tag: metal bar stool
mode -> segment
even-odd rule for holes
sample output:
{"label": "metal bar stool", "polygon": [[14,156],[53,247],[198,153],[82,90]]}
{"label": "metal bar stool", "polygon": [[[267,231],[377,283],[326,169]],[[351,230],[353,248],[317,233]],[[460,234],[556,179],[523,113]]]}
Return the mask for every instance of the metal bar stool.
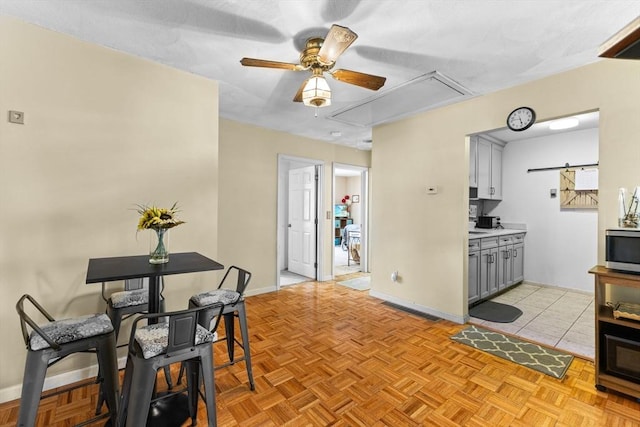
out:
{"label": "metal bar stool", "polygon": [[[124,289],[109,294],[107,283],[102,282],[102,290],[101,295],[106,304],[106,313],[109,317],[114,327],[115,337],[117,342],[122,322],[133,315],[147,313],[149,305],[148,277],[124,280]],[[105,399],[101,391],[97,401],[95,415],[100,414]],[[165,369],[165,378],[169,389],[173,388],[170,372],[170,368],[168,365]],[[160,307],[160,311],[164,312],[164,299],[161,292]],[[163,277],[160,277],[161,283],[161,290],[164,286],[164,282]],[[119,348],[127,344],[116,346]]]}
{"label": "metal bar stool", "polygon": [[[154,397],[154,393],[157,370],[174,363],[182,362],[186,365],[189,414],[192,420],[192,425],[196,425],[197,406],[200,381],[204,383],[204,399],[207,407],[208,425],[212,427],[216,425],[216,415],[212,344],[217,336],[215,330],[220,320],[224,305],[219,303],[196,308],[166,313],[147,314],[137,317],[134,321],[131,332],[122,395],[120,425],[130,427],[137,427],[146,425],[151,405],[159,400],[170,396]],[[199,318],[205,315],[210,319],[214,319],[214,326],[211,331],[199,325]],[[166,322],[156,323],[160,318],[167,318]],[[143,321],[149,322],[146,326],[138,326]]]}
{"label": "metal bar stool", "polygon": [[[117,338],[119,334],[120,326],[123,320],[135,314],[142,314],[148,312],[148,278],[144,278],[128,279],[124,281],[124,290],[113,292],[108,296],[106,283],[102,282],[102,298],[107,305],[106,314],[111,318]],[[162,305],[165,299],[161,299]],[[160,311],[164,311],[162,307]]]}
{"label": "metal bar stool", "polygon": [[[251,357],[249,343],[249,337],[244,297],[244,293],[248,285],[251,278],[251,273],[243,269],[236,266],[230,266],[224,276],[217,289],[212,291],[201,293],[191,297],[189,303],[189,307],[199,307],[215,303],[224,303],[224,308],[223,313],[225,321],[225,333],[226,337],[221,339],[226,339],[228,355],[230,361],[224,364],[215,366],[216,370],[236,363],[242,361],[246,361],[246,368],[251,390],[255,390],[255,386],[252,372]],[[235,290],[224,288],[227,278],[232,277],[231,273],[236,273],[236,286]],[[242,339],[240,343],[235,337],[235,318],[238,317]],[[243,350],[243,357],[235,358],[234,349],[236,342]],[[201,325],[208,328],[208,321],[205,319]]]}
{"label": "metal bar stool", "polygon": [[[55,320],[31,295],[25,294],[17,302],[16,307],[20,320],[22,333],[28,353],[25,368],[17,426],[34,427],[47,368],[71,354],[82,352],[93,352],[97,354],[99,369],[102,373],[103,388],[109,410],[112,425],[116,425],[118,419],[119,387],[115,336],[113,327],[107,314],[94,314],[71,319]],[[49,323],[38,325],[25,311],[24,302],[28,300]]]}

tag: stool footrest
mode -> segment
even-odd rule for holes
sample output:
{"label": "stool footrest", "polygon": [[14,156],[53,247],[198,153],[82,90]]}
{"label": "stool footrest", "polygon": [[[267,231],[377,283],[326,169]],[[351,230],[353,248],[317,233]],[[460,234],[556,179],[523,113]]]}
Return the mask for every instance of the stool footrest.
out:
{"label": "stool footrest", "polygon": [[106,412],[106,413],[98,415],[88,420],[82,422],[73,426],[74,427],[81,427],[93,424],[98,421],[102,419],[108,418],[111,416],[109,412]]}
{"label": "stool footrest", "polygon": [[245,361],[246,359],[243,355],[242,357],[234,358],[234,360],[232,361],[226,362],[222,364],[214,366],[214,370],[216,370],[221,369],[226,367],[231,366],[239,362]]}

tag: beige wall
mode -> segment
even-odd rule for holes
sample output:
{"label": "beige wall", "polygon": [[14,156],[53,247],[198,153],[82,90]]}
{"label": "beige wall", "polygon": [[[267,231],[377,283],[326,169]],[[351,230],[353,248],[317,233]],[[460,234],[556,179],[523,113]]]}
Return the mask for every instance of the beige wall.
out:
{"label": "beige wall", "polygon": [[[640,61],[604,60],[588,66],[451,106],[420,114],[414,117],[374,129],[374,149],[372,154],[373,186],[372,199],[376,202],[371,216],[375,226],[372,230],[372,294],[461,322],[467,312],[467,241],[468,143],[465,138],[468,134],[504,127],[507,114],[516,107],[526,105],[535,108],[539,121],[580,112],[600,109],[599,263],[603,261],[603,237],[605,228],[616,226],[617,188],[637,186],[640,178]],[[426,195],[426,185],[439,187],[438,195]],[[395,284],[388,278],[396,269],[402,280]]]}
{"label": "beige wall", "polygon": [[[325,206],[320,208],[320,212],[333,211],[331,192],[332,184],[332,163],[336,162],[368,167],[370,160],[370,152],[303,138],[285,133],[244,124],[229,120],[220,119],[220,140],[219,247],[219,260],[225,264],[234,264],[245,267],[253,273],[252,281],[247,292],[249,294],[274,290],[276,282],[277,226],[277,206],[278,154],[324,161],[324,189],[323,198]],[[323,255],[325,259],[323,277],[331,275],[333,239],[334,230],[332,220],[321,214],[324,239]]]}
{"label": "beige wall", "polygon": [[[14,305],[23,293],[33,294],[57,319],[105,310],[98,285],[85,285],[88,258],[148,253],[149,238],[145,231],[136,235],[137,219],[135,203],[155,203],[166,206],[177,200],[182,209],[181,218],[188,222],[171,231],[171,251],[197,251],[216,259],[218,239],[218,83],[9,19],[0,16],[0,205],[3,209],[0,224],[0,343],[0,402],[19,396],[26,353]],[[165,294],[170,309],[186,307],[189,295],[217,283],[218,273],[204,273],[168,277]],[[94,359],[74,356],[49,370],[51,375],[88,366]],[[7,110],[25,111],[25,125],[8,124]]]}

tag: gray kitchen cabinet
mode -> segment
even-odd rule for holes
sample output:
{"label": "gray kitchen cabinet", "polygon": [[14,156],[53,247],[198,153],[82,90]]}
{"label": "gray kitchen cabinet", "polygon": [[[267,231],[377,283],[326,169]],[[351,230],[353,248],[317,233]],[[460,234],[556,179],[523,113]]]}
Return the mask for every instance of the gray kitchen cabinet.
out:
{"label": "gray kitchen cabinet", "polygon": [[502,157],[504,146],[500,143],[491,141],[482,137],[477,137],[476,143],[477,167],[477,196],[479,199],[502,200]]}
{"label": "gray kitchen cabinet", "polygon": [[478,184],[478,173],[477,166],[478,162],[477,155],[478,136],[470,136],[469,159],[469,187],[477,188]]}
{"label": "gray kitchen cabinet", "polygon": [[473,304],[491,297],[495,294],[523,281],[524,277],[524,233],[487,237],[469,240],[468,283],[468,303]]}
{"label": "gray kitchen cabinet", "polygon": [[513,245],[511,236],[504,236],[499,239],[498,273],[498,289],[500,292],[513,284],[512,265],[512,259]]}
{"label": "gray kitchen cabinet", "polygon": [[513,252],[512,259],[513,263],[512,268],[513,280],[513,284],[516,284],[522,282],[524,278],[524,243],[515,243],[513,246]]}
{"label": "gray kitchen cabinet", "polygon": [[468,266],[468,304],[474,303],[480,299],[480,240],[476,239],[477,240],[470,240],[469,243]]}
{"label": "gray kitchen cabinet", "polygon": [[498,289],[501,291],[509,287],[522,281],[524,277],[523,273],[524,267],[524,234],[519,234],[515,235],[505,236],[499,239],[498,281]]}
{"label": "gray kitchen cabinet", "polygon": [[480,263],[480,299],[484,299],[497,292],[498,290],[498,238],[485,238],[481,240]]}

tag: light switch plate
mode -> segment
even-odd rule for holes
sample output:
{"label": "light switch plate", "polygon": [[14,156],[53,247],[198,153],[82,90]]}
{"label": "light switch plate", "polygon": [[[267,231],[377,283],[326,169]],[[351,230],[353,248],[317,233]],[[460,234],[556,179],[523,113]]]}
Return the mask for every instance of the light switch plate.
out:
{"label": "light switch plate", "polygon": [[8,121],[11,123],[18,124],[24,124],[24,113],[19,111],[10,110],[9,113],[9,117]]}

